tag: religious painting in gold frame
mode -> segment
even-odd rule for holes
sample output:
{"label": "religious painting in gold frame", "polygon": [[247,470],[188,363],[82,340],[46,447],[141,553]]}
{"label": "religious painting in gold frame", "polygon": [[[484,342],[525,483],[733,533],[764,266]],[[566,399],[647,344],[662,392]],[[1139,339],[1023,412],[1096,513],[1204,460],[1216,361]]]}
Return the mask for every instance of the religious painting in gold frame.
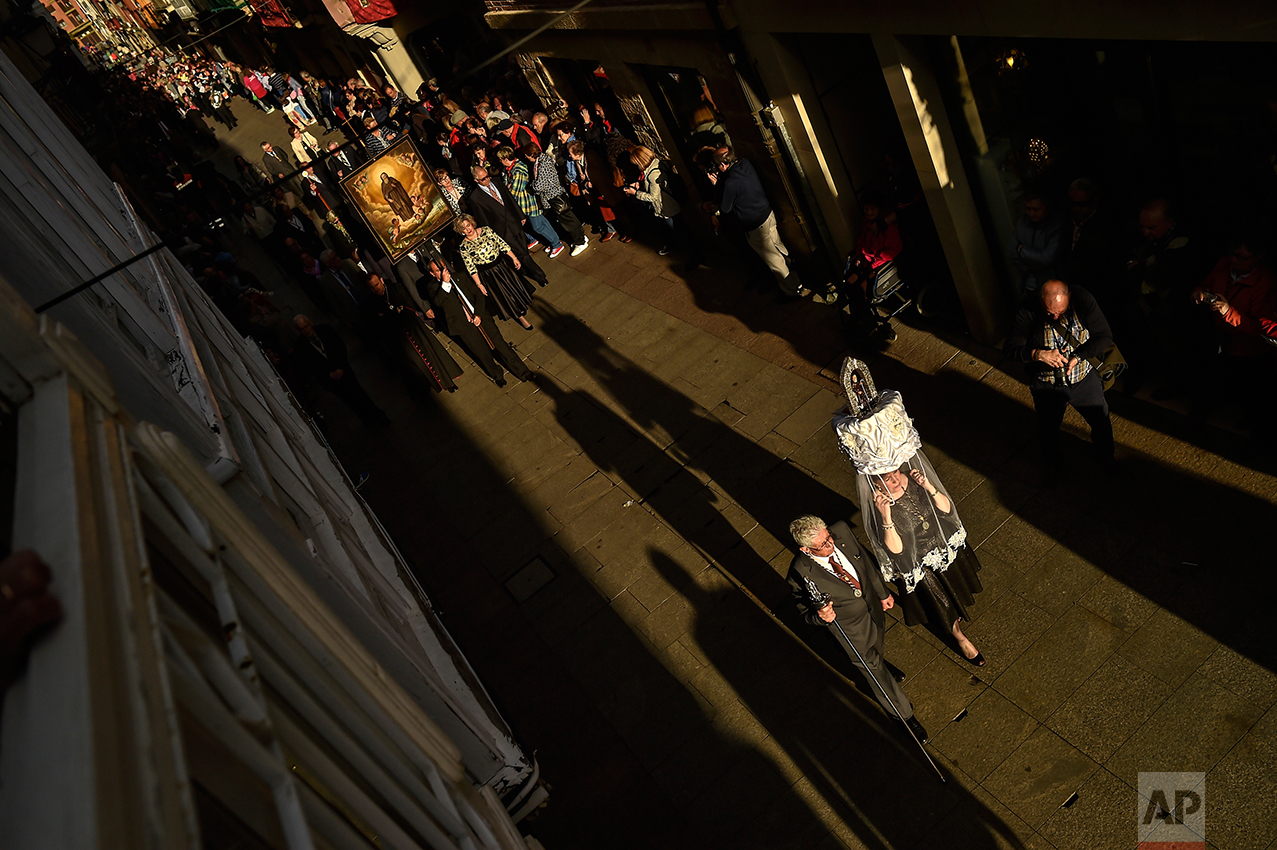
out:
{"label": "religious painting in gold frame", "polygon": [[443,198],[429,167],[410,138],[406,137],[394,144],[371,162],[351,173],[341,183],[353,205],[392,261],[396,262],[453,220],[454,214]]}

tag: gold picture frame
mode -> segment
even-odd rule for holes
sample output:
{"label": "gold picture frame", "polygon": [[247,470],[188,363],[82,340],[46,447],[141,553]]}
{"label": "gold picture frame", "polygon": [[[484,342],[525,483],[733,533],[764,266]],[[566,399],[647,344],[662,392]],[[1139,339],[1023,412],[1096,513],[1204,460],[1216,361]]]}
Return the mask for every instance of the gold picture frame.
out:
{"label": "gold picture frame", "polygon": [[443,198],[431,171],[410,137],[405,137],[369,163],[357,169],[341,181],[343,189],[371,232],[378,238],[383,249],[393,262],[398,261],[452,221],[455,215]]}

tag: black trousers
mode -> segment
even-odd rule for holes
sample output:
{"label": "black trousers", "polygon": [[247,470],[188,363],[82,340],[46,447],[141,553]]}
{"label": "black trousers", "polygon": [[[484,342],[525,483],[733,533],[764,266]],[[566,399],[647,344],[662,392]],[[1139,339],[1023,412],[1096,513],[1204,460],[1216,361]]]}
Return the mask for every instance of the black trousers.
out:
{"label": "black trousers", "polygon": [[1097,372],[1092,370],[1083,380],[1074,385],[1062,386],[1035,381],[1030,384],[1038,422],[1040,444],[1045,457],[1050,461],[1057,459],[1059,450],[1059,432],[1067,408],[1070,404],[1081,414],[1091,428],[1092,443],[1097,457],[1103,462],[1112,461],[1114,454],[1114,440],[1108,405],[1104,395],[1103,384]]}
{"label": "black trousers", "polygon": [[544,271],[536,262],[527,249],[526,238],[522,236],[522,230],[519,235],[512,241],[507,240],[512,251],[519,260],[520,264],[520,270],[524,277],[531,279],[543,287],[549,283]]}
{"label": "black trousers", "polygon": [[460,328],[448,328],[467,351],[475,362],[495,382],[503,379],[502,367],[518,380],[527,380],[532,374],[519,356],[501,334],[497,322],[489,316],[481,317],[480,327],[464,322]]}
{"label": "black trousers", "polygon": [[568,195],[564,194],[551,199],[549,203],[549,208],[569,244],[574,246],[583,244],[585,240],[584,229],[569,200]]}
{"label": "black trousers", "polygon": [[859,670],[882,707],[888,716],[896,716],[905,721],[915,714],[911,702],[899,683],[895,679],[883,654],[885,632],[880,628],[875,627],[876,639],[869,644],[855,646],[865,663],[859,661],[856,654],[836,629],[830,629],[833,636],[846,653],[852,665]]}

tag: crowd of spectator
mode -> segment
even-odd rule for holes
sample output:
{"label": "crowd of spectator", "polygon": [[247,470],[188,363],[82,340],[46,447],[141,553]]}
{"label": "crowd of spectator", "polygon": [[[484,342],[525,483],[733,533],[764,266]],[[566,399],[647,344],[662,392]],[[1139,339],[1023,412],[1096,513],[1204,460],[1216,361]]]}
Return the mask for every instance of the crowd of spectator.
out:
{"label": "crowd of spectator", "polygon": [[1031,301],[1045,281],[1059,279],[1088,290],[1098,303],[1129,366],[1123,377],[1123,390],[1131,395],[1147,386],[1155,400],[1185,399],[1194,415],[1206,416],[1225,402],[1241,404],[1245,411],[1239,424],[1250,429],[1270,429],[1268,403],[1274,388],[1274,345],[1277,341],[1277,290],[1269,262],[1272,234],[1262,221],[1246,220],[1231,223],[1222,243],[1199,232],[1168,197],[1149,198],[1137,209],[1114,209],[1095,180],[1080,177],[1071,183],[1064,197],[1028,192],[1005,253],[1019,273],[1020,294]]}
{"label": "crowd of spectator", "polygon": [[[463,86],[448,92],[431,79],[409,97],[389,84],[373,87],[359,77],[336,83],[309,73],[191,58],[158,62],[109,80],[109,97],[136,119],[125,159],[136,185],[179,258],[239,332],[259,342],[289,378],[314,382],[339,396],[371,426],[385,421],[355,380],[327,325],[346,329],[429,389],[454,392],[462,369],[433,336],[445,332],[469,352],[476,365],[501,386],[507,373],[523,381],[531,376],[497,327],[509,321],[529,330],[528,308],[537,289],[549,281],[532,253],[551,259],[586,252],[592,240],[628,243],[642,237],[664,255],[676,252],[689,271],[702,265],[702,249],[686,219],[687,185],[667,158],[626,134],[628,122],[613,123],[603,103],[555,104],[553,120],[517,73],[507,74],[485,91]],[[442,194],[462,227],[437,234],[432,247],[394,264],[359,215],[349,208],[340,181],[409,135],[428,159]],[[737,159],[714,111],[706,106],[691,117],[705,157],[701,175],[714,201],[705,210],[739,220],[742,234],[789,294],[798,289],[765,194],[751,163]],[[228,133],[236,128],[235,108],[246,106],[287,119],[288,146],[261,141],[259,155],[234,156],[234,174],[223,173],[207,158],[220,144],[210,118]],[[235,227],[258,242],[286,279],[295,282],[319,311],[319,316],[282,316],[269,288],[236,260],[224,228]],[[326,371],[319,349],[333,350],[341,367]],[[461,306],[435,302],[459,297]]]}
{"label": "crowd of spectator", "polygon": [[[134,119],[143,120],[148,100],[165,99],[157,136],[146,147],[151,181],[172,181],[172,194],[201,221],[225,224],[227,208],[324,312],[349,314],[324,271],[323,255],[357,265],[346,299],[358,304],[368,276],[376,272],[398,299],[425,317],[431,305],[414,294],[414,281],[389,261],[338,188],[343,177],[409,135],[428,158],[445,201],[457,216],[473,215],[477,233],[488,230],[502,237],[530,294],[545,278],[530,253],[581,255],[592,242],[647,240],[663,255],[675,253],[689,272],[705,263],[702,243],[689,220],[688,186],[695,183],[714,233],[733,235],[756,254],[787,300],[805,295],[846,308],[853,340],[866,341],[874,333],[891,342],[896,333],[878,310],[878,282],[922,229],[909,218],[921,190],[893,170],[884,189],[864,198],[860,236],[833,285],[805,287],[776,228],[775,213],[753,165],[737,155],[711,101],[688,116],[691,175],[681,174],[664,154],[639,143],[623,116],[610,116],[604,102],[546,105],[514,71],[493,79],[493,86],[443,88],[431,79],[410,96],[388,84],[373,86],[356,77],[339,82],[302,72],[198,60],[158,65],[115,92]],[[1240,226],[1224,251],[1212,250],[1165,197],[1150,199],[1138,212],[1138,234],[1103,199],[1097,182],[1083,178],[1070,184],[1066,197],[1029,191],[1006,250],[1021,295],[1032,300],[1049,280],[1065,280],[1092,293],[1130,366],[1122,381],[1128,393],[1148,384],[1159,401],[1183,394],[1198,408],[1271,382],[1277,307],[1264,231]],[[238,156],[233,180],[197,160],[218,141],[206,118],[232,131],[237,124],[231,105],[242,101],[271,114],[280,109],[290,124],[287,150],[262,142],[260,161]],[[459,234],[446,233],[443,258],[452,273],[466,274]],[[261,337],[261,316],[241,305],[231,313]],[[529,325],[526,317],[489,300],[491,315]],[[425,276],[429,259],[422,253],[416,271]]]}

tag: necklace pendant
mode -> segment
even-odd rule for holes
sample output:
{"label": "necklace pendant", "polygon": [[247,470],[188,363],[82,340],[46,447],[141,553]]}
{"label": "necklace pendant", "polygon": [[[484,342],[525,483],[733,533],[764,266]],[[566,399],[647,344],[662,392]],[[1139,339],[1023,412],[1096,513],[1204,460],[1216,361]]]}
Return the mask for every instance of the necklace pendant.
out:
{"label": "necklace pendant", "polygon": [[853,588],[853,593],[856,598],[860,598],[862,595],[862,591],[859,589]]}
{"label": "necklace pendant", "polygon": [[931,524],[927,521],[923,521],[922,524],[922,528],[924,531],[929,529]]}

